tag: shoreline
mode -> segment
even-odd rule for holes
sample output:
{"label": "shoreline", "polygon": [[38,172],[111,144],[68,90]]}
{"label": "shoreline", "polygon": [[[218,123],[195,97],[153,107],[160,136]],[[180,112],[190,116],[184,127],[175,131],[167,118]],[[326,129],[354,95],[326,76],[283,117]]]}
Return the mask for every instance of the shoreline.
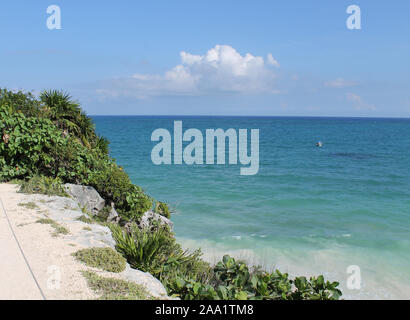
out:
{"label": "shoreline", "polygon": [[[376,270],[371,264],[361,268],[362,286],[360,290],[347,289],[347,280],[350,274],[346,272],[348,262],[352,261],[352,257],[347,253],[337,248],[322,249],[307,253],[303,257],[293,255],[284,249],[266,248],[262,250],[248,249],[250,248],[241,249],[233,248],[226,244],[210,240],[201,240],[189,239],[181,237],[177,234],[177,238],[183,247],[191,250],[200,247],[203,253],[203,259],[211,264],[220,260],[224,254],[228,254],[237,259],[244,260],[249,266],[260,266],[265,270],[270,271],[276,269],[288,273],[292,277],[302,274],[309,276],[315,276],[322,274],[331,281],[336,281],[340,283],[340,287],[343,293],[342,299],[349,300],[406,300],[410,299],[410,283],[405,283],[401,277],[391,272],[380,270]],[[361,263],[358,265],[362,266],[365,264]]]}

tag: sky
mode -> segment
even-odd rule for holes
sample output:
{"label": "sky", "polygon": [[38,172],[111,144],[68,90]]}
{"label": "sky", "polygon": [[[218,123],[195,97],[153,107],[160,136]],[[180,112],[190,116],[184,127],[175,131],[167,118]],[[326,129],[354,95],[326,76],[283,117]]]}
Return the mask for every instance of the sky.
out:
{"label": "sky", "polygon": [[[253,1],[231,0],[187,1],[183,0],[117,1],[40,0],[32,1],[13,0],[0,2],[0,86],[15,90],[22,89],[37,94],[45,89],[61,89],[69,92],[90,115],[213,115],[292,116],[410,117],[410,0],[385,1],[377,0],[311,0]],[[47,7],[57,4],[61,10],[61,29],[50,30],[47,26]],[[359,5],[361,14],[361,29],[348,29],[346,22],[350,15],[346,9],[351,5]]]}

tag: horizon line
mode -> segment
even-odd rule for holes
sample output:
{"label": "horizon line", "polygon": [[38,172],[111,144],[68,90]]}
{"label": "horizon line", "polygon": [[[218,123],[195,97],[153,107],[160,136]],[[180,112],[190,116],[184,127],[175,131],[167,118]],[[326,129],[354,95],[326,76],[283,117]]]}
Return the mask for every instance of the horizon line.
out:
{"label": "horizon line", "polygon": [[294,115],[207,115],[203,114],[199,115],[181,115],[175,114],[177,115],[167,114],[155,115],[133,114],[117,114],[113,115],[107,114],[87,114],[88,116],[93,117],[99,117],[97,116],[106,117],[238,117],[238,118],[242,117],[265,118],[273,117],[278,118],[339,118],[362,119],[397,119],[410,120],[410,117],[390,116],[316,116]]}

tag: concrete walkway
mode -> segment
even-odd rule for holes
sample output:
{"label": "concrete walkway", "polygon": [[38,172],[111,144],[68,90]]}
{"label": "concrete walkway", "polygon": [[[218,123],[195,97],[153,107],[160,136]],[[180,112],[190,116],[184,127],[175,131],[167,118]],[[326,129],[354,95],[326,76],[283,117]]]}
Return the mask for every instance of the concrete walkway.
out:
{"label": "concrete walkway", "polygon": [[[35,281],[25,260],[13,233],[6,215],[7,209],[5,196],[8,193],[2,191],[4,185],[0,185],[0,300],[39,299],[43,299],[40,290]],[[10,222],[14,229],[13,221],[10,221]]]}

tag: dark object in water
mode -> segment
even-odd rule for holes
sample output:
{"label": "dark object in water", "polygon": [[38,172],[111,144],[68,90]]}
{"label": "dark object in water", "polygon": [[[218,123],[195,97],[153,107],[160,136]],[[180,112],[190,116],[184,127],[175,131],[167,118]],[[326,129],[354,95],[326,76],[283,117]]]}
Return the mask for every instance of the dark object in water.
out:
{"label": "dark object in water", "polygon": [[316,144],[317,147],[322,147],[323,145],[321,141],[318,141]]}

